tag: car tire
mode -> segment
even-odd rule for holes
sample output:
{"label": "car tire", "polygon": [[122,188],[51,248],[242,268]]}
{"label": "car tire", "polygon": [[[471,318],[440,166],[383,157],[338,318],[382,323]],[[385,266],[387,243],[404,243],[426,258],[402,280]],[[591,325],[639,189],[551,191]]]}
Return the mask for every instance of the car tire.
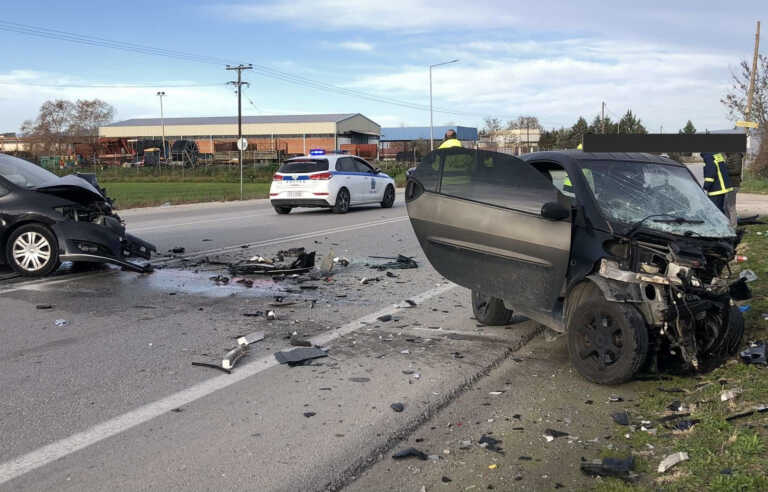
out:
{"label": "car tire", "polygon": [[642,316],[636,308],[629,304],[613,302],[601,299],[587,301],[574,307],[568,323],[568,348],[572,364],[584,378],[594,383],[608,385],[620,384],[630,380],[645,362],[648,352],[648,329]]}
{"label": "car tire", "polygon": [[494,326],[509,324],[513,315],[513,311],[506,308],[502,300],[482,294],[473,290],[472,293],[472,303],[473,313],[478,322],[485,325]]}
{"label": "car tire", "polygon": [[41,224],[28,224],[20,227],[11,233],[6,244],[6,258],[9,266],[20,275],[28,277],[45,277],[57,269],[60,263],[59,256],[58,242],[54,233],[47,227]]}
{"label": "car tire", "polygon": [[391,208],[395,201],[395,189],[391,184],[386,187],[381,205],[382,208]]}
{"label": "car tire", "polygon": [[730,307],[728,322],[728,327],[723,344],[723,348],[728,356],[734,356],[738,351],[741,344],[745,329],[745,323],[743,315],[739,307],[734,305]]}
{"label": "car tire", "polygon": [[350,204],[350,198],[349,191],[345,188],[341,188],[337,194],[335,203],[331,210],[333,213],[340,214],[344,214],[348,212]]}
{"label": "car tire", "polygon": [[286,206],[273,206],[273,207],[277,214],[281,215],[285,215],[290,213],[292,209],[292,207]]}

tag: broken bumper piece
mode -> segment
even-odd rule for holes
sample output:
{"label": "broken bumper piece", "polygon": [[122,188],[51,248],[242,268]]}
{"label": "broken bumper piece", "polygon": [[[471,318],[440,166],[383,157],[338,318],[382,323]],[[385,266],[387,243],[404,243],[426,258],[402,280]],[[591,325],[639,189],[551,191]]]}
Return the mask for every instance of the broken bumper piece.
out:
{"label": "broken bumper piece", "polygon": [[109,226],[91,223],[67,221],[58,223],[52,226],[59,240],[60,260],[65,261],[103,263],[115,264],[129,270],[141,273],[151,272],[152,268],[150,264],[133,262],[129,258],[136,257],[148,260],[156,250],[155,246],[132,235],[125,233],[121,225],[113,225]]}

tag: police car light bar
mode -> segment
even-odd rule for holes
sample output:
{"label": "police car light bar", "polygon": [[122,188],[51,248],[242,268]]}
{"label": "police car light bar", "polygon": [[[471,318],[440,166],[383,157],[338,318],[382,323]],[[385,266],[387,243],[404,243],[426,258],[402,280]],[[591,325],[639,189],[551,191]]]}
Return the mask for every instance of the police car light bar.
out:
{"label": "police car light bar", "polygon": [[310,151],[310,155],[325,155],[325,153],[326,153],[324,149],[311,149]]}

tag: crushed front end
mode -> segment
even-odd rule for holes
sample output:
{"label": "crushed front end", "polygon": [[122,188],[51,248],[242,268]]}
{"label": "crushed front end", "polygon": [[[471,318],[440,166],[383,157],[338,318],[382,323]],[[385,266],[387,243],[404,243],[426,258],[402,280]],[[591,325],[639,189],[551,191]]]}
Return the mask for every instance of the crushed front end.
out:
{"label": "crushed front end", "polygon": [[655,367],[662,356],[669,355],[678,356],[685,366],[695,369],[705,369],[736,352],[744,330],[742,315],[733,301],[737,294],[743,300],[745,287],[742,281],[733,281],[729,264],[735,257],[736,239],[712,239],[649,234],[644,234],[628,239],[610,240],[603,246],[612,253],[611,257],[602,259],[596,277],[617,301],[634,303],[644,317],[649,328],[651,364]]}

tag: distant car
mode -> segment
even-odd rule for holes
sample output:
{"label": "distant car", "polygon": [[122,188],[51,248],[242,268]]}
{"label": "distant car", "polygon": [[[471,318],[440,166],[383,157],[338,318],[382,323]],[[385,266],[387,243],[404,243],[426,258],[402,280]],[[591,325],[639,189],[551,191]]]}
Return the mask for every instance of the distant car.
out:
{"label": "distant car", "polygon": [[127,233],[120,217],[113,211],[111,203],[97,183],[94,175],[71,175],[60,177],[30,162],[0,153],[0,264],[6,263],[18,274],[30,277],[42,277],[55,271],[62,261],[112,263],[137,272],[148,271],[149,267],[129,261],[132,256],[149,259],[156,247]]}
{"label": "distant car", "polygon": [[471,290],[474,316],[485,325],[509,324],[514,312],[567,335],[571,362],[586,379],[596,383],[615,384],[630,380],[646,363],[653,369],[660,358],[673,354],[692,370],[713,367],[738,350],[744,329],[743,315],[733,301],[748,297],[742,282],[727,265],[734,259],[738,237],[723,214],[712,203],[687,167],[669,159],[648,154],[568,151],[540,152],[517,157],[489,151],[454,148],[434,151],[409,173],[405,199],[415,234],[433,267],[448,279]]}
{"label": "distant car", "polygon": [[395,200],[395,180],[359,157],[338,153],[327,153],[317,150],[307,155],[286,160],[274,176],[270,189],[270,200],[277,214],[288,214],[295,207],[318,207],[329,208],[335,213],[346,213],[351,206],[379,203],[383,208],[391,208]]}

